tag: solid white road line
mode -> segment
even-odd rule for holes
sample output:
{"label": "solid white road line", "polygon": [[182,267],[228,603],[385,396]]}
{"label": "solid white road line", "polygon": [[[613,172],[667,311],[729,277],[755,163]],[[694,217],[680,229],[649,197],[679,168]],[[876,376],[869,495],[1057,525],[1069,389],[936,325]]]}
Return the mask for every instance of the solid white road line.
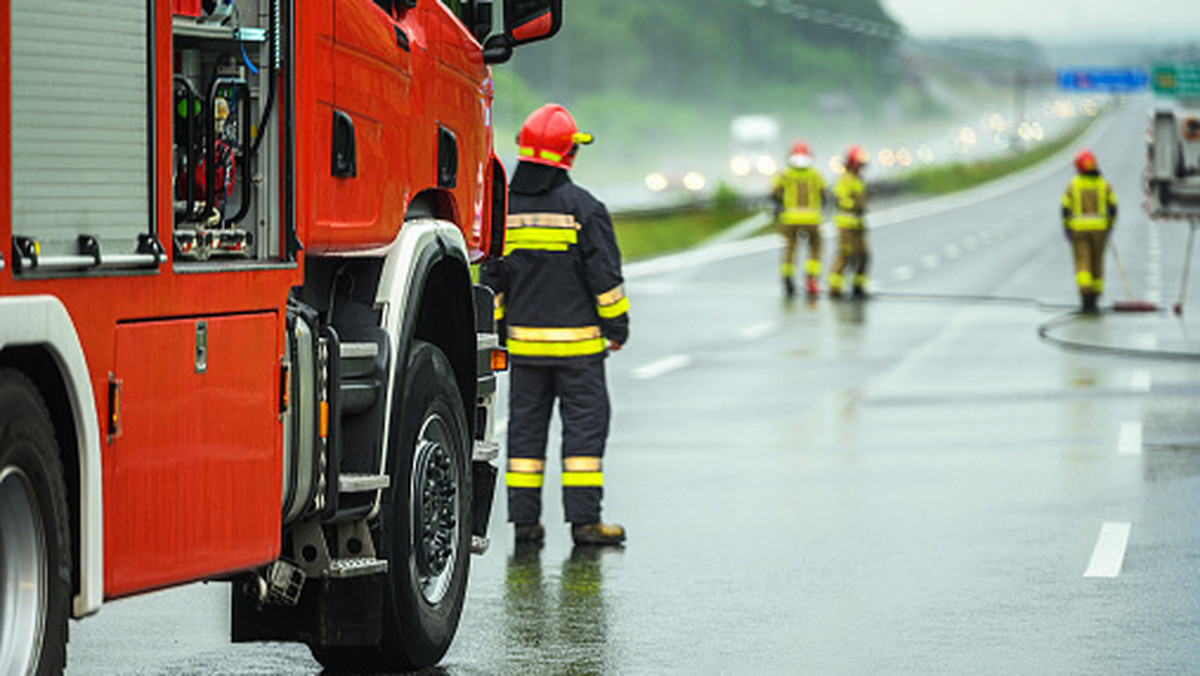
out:
{"label": "solid white road line", "polygon": [[1150,371],[1146,370],[1137,370],[1132,372],[1130,382],[1130,391],[1138,393],[1147,393],[1151,391],[1152,387],[1152,375]]}
{"label": "solid white road line", "polygon": [[691,356],[683,355],[673,355],[634,369],[632,373],[633,377],[639,379],[651,379],[683,368],[690,364],[692,360]]}
{"label": "solid white road line", "polygon": [[747,327],[741,330],[739,334],[743,339],[750,340],[761,338],[775,331],[778,326],[778,322],[766,322]]}
{"label": "solid white road line", "polygon": [[1141,422],[1137,421],[1128,421],[1121,424],[1118,445],[1118,453],[1122,455],[1137,455],[1141,453],[1143,448],[1143,427]]}
{"label": "solid white road line", "polygon": [[1131,522],[1105,522],[1102,526],[1091,558],[1083,577],[1092,577],[1114,578],[1120,575],[1131,529]]}

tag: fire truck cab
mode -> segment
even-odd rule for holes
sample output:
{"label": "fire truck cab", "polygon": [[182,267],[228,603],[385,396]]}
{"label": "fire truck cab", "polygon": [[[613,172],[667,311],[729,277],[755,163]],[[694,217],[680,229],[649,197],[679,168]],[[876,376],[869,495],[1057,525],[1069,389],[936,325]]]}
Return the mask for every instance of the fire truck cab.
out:
{"label": "fire truck cab", "polygon": [[65,664],[67,620],[96,613],[104,601],[199,580],[232,580],[233,640],[302,640],[327,667],[396,670],[431,665],[441,658],[455,634],[465,592],[470,552],[485,551],[495,471],[493,365],[503,361],[493,325],[491,293],[471,282],[470,265],[502,250],[506,178],[492,146],[490,64],[503,62],[519,44],[552,37],[562,24],[562,0],[418,0],[111,0],[101,3],[0,0],[0,243],[0,355],[0,674],[57,673]]}

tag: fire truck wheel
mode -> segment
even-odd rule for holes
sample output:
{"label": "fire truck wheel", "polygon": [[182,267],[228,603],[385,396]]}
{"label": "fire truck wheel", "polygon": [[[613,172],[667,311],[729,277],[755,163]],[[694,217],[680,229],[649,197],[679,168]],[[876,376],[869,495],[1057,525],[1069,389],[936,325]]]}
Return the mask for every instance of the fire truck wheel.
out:
{"label": "fire truck wheel", "polygon": [[392,483],[381,509],[377,545],[389,564],[381,640],[378,649],[312,647],[312,653],[323,665],[334,670],[395,671],[424,668],[436,664],[447,651],[456,632],[465,595],[470,554],[471,463],[469,429],[452,366],[442,351],[432,344],[414,340],[397,402],[404,402],[404,409],[392,411],[392,432],[389,458]]}
{"label": "fire truck wheel", "polygon": [[0,674],[60,673],[64,667],[71,584],[70,538],[65,483],[54,432],[47,409],[35,386],[25,375],[13,369],[0,369],[0,558]]}

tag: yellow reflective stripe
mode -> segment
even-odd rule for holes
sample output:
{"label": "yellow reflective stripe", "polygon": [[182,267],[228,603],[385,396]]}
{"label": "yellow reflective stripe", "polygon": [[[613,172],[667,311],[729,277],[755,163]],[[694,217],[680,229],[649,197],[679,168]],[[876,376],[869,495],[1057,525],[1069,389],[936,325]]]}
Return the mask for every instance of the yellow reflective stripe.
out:
{"label": "yellow reflective stripe", "polygon": [[852,229],[862,229],[862,220],[855,215],[844,213],[839,213],[834,216],[834,224],[841,228]]}
{"label": "yellow reflective stripe", "polygon": [[508,334],[509,338],[521,341],[534,342],[566,342],[579,341],[601,337],[600,327],[594,325],[579,327],[534,327],[512,326],[508,327]]}
{"label": "yellow reflective stripe", "polygon": [[540,474],[544,471],[545,461],[541,459],[531,458],[508,458],[508,471],[520,473],[536,473]]}
{"label": "yellow reflective stripe", "polygon": [[624,298],[623,285],[618,285],[618,286],[596,296],[597,304],[600,305],[610,305]]}
{"label": "yellow reflective stripe", "polygon": [[504,319],[506,311],[505,298],[505,294],[503,292],[496,294],[494,300],[494,320],[499,321]]}
{"label": "yellow reflective stripe", "polygon": [[1086,270],[1077,272],[1076,277],[1077,285],[1082,288],[1090,288],[1094,280],[1091,272]]}
{"label": "yellow reflective stripe", "polygon": [[574,472],[568,471],[563,473],[562,478],[562,485],[565,487],[603,487],[603,473],[598,471],[594,472]]}
{"label": "yellow reflective stripe", "polygon": [[510,214],[506,219],[506,229],[513,229],[527,227],[579,229],[579,225],[572,214],[545,212],[528,212],[530,213]]}
{"label": "yellow reflective stripe", "polygon": [[602,458],[595,456],[571,456],[563,458],[563,466],[565,471],[570,472],[599,472],[601,469]]}
{"label": "yellow reflective stripe", "polygon": [[505,482],[508,487],[519,488],[541,488],[544,481],[544,475],[539,474],[507,472],[505,476]]}
{"label": "yellow reflective stripe", "polygon": [[780,223],[787,225],[818,225],[821,221],[821,216],[819,212],[812,210],[793,209],[783,211],[780,215]]}
{"label": "yellow reflective stripe", "polygon": [[569,244],[561,243],[527,243],[515,244],[511,242],[506,242],[504,252],[504,256],[516,250],[532,250],[549,251],[564,252],[569,250]]}
{"label": "yellow reflective stripe", "polygon": [[780,264],[780,272],[781,276],[786,277],[793,277],[795,274],[795,265],[792,263],[785,263]]}
{"label": "yellow reflective stripe", "polygon": [[627,297],[622,299],[610,305],[606,305],[597,306],[597,312],[600,317],[606,319],[610,319],[626,313],[629,309],[629,301]]}
{"label": "yellow reflective stripe", "polygon": [[509,354],[513,356],[544,357],[564,357],[585,356],[603,353],[607,346],[605,339],[599,338],[576,342],[527,342],[510,338],[507,345]]}
{"label": "yellow reflective stripe", "polygon": [[821,264],[819,260],[813,259],[808,259],[805,263],[805,271],[807,275],[816,276],[821,273]]}
{"label": "yellow reflective stripe", "polygon": [[562,156],[560,155],[546,150],[536,151],[532,148],[528,147],[520,147],[518,151],[520,156],[525,157],[532,157],[536,154],[543,159],[546,159],[553,162],[558,162],[562,160]]}
{"label": "yellow reflective stripe", "polygon": [[528,227],[512,228],[506,232],[506,243],[558,243],[575,244],[579,238],[577,230],[552,227],[540,227],[526,226]]}
{"label": "yellow reflective stripe", "polygon": [[1076,231],[1097,231],[1107,229],[1108,223],[1107,218],[1101,217],[1074,217],[1069,220],[1068,225],[1069,229]]}

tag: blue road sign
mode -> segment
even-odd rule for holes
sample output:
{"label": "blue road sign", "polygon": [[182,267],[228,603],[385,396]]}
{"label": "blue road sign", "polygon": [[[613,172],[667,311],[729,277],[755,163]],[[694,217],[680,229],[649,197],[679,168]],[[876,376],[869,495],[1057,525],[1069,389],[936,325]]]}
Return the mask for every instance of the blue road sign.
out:
{"label": "blue road sign", "polygon": [[1139,91],[1148,88],[1149,76],[1144,69],[1133,67],[1128,68],[1060,68],[1057,73],[1059,88],[1065,91],[1108,93],[1119,93]]}

